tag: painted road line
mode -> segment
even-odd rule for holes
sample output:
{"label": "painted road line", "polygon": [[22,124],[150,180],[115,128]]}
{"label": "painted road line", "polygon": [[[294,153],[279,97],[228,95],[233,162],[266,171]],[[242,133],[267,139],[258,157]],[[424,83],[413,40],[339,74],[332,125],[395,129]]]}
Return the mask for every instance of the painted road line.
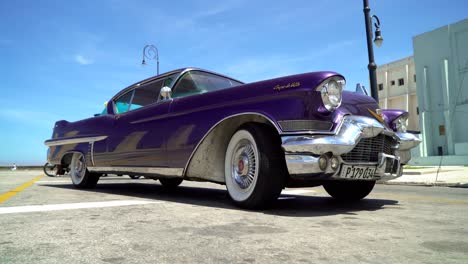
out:
{"label": "painted road line", "polygon": [[0,207],[0,214],[22,213],[35,212],[42,212],[64,210],[82,209],[95,208],[112,207],[123,206],[137,205],[156,204],[164,202],[156,201],[126,200],[120,200],[118,201],[96,202],[70,203],[66,204],[36,205],[28,206],[6,207]]}
{"label": "painted road line", "polygon": [[283,190],[281,193],[281,194],[286,195],[298,195],[308,193],[315,193],[315,191],[311,190],[306,190],[298,189],[296,190]]}
{"label": "painted road line", "polygon": [[58,180],[56,181],[38,181],[34,182],[37,184],[54,183],[70,183],[70,184],[72,183],[71,180],[65,181],[67,180]]}
{"label": "painted road line", "polygon": [[44,177],[44,175],[40,175],[18,187],[12,190],[1,195],[0,196],[0,203],[2,203],[14,196],[20,192],[34,184],[34,183],[43,177]]}

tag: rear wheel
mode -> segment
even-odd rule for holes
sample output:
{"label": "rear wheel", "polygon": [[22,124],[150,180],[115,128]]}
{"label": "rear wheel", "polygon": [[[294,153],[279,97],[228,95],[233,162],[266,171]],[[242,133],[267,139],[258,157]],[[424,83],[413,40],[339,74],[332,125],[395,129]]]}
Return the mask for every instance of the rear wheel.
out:
{"label": "rear wheel", "polygon": [[225,181],[228,192],[233,201],[239,206],[250,209],[257,209],[267,206],[278,198],[284,185],[284,155],[281,149],[279,139],[273,136],[273,132],[268,127],[261,125],[250,125],[237,131],[232,137],[227,148],[225,158]]}
{"label": "rear wheel", "polygon": [[70,167],[70,175],[74,186],[81,189],[94,188],[99,180],[99,174],[91,173],[87,170],[86,162],[84,156],[80,153],[75,153],[73,155]]}
{"label": "rear wheel", "polygon": [[166,188],[170,189],[174,189],[175,188],[181,184],[183,180],[182,178],[163,178],[159,179],[160,183]]}
{"label": "rear wheel", "polygon": [[373,189],[376,181],[330,181],[322,185],[329,195],[330,195],[334,198],[341,201],[357,201],[362,199],[368,195]]}

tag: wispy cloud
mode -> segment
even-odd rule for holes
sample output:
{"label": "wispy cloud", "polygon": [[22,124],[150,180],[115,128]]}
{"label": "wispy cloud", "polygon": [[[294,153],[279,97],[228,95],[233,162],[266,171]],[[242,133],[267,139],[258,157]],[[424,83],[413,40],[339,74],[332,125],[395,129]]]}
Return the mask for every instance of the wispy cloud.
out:
{"label": "wispy cloud", "polygon": [[80,64],[83,65],[89,65],[94,63],[94,60],[84,57],[83,55],[78,54],[76,55],[75,56],[75,61]]}
{"label": "wispy cloud", "polygon": [[266,56],[252,56],[232,62],[225,67],[225,73],[232,76],[248,82],[277,77],[302,72],[305,64],[308,64],[307,71],[317,66],[314,63],[320,58],[344,51],[355,45],[358,42],[354,40],[346,40],[341,42],[336,43],[302,54],[281,54]]}

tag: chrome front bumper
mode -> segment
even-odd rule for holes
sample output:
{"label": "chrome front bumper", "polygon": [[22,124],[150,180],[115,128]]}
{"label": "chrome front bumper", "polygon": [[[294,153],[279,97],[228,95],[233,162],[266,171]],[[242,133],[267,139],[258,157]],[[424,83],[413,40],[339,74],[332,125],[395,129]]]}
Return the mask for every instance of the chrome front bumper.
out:
{"label": "chrome front bumper", "polygon": [[[406,164],[411,159],[410,149],[415,147],[422,141],[415,135],[410,133],[394,132],[387,128],[381,123],[374,119],[362,116],[345,116],[340,126],[336,129],[336,133],[331,135],[306,135],[282,136],[282,146],[285,152],[286,161],[289,173],[291,177],[299,179],[309,179],[313,178],[322,179],[331,179],[336,178],[339,174],[343,164],[361,166],[376,166],[375,179],[382,180],[388,180],[402,176],[402,164]],[[378,162],[356,162],[350,163],[343,160],[340,155],[348,153],[354,149],[362,139],[375,137],[381,134],[393,137],[398,144],[392,147],[394,151],[394,155],[390,155],[383,153],[379,153]],[[319,160],[321,156],[329,159],[334,156],[339,162],[338,168],[332,169],[329,162],[324,170],[319,167]]]}

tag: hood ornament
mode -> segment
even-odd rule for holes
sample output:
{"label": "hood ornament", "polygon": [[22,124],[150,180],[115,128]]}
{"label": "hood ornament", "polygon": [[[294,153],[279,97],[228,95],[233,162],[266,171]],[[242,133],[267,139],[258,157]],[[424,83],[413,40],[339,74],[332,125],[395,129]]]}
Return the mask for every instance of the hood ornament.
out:
{"label": "hood ornament", "polygon": [[381,109],[376,109],[375,113],[373,110],[372,110],[368,108],[369,109],[367,109],[372,116],[377,120],[382,123],[385,124],[385,120]]}

